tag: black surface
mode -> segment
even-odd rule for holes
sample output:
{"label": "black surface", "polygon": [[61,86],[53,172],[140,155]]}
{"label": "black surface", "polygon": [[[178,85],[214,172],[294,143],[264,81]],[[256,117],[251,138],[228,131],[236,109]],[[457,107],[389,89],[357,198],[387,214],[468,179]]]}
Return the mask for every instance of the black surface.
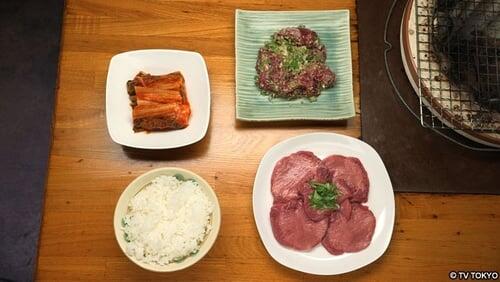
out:
{"label": "black surface", "polygon": [[[381,156],[388,170],[395,191],[461,193],[477,193],[500,194],[500,153],[474,151],[458,146],[427,128],[422,127],[417,119],[410,114],[397,97],[385,71],[384,56],[384,27],[386,18],[393,0],[357,0],[359,39],[362,139],[374,147]],[[417,97],[406,76],[402,62],[399,43],[400,27],[405,0],[398,0],[388,26],[388,40],[394,47],[388,54],[388,60],[391,72],[402,95],[413,107],[418,106]]]}
{"label": "black surface", "polygon": [[37,253],[49,154],[51,141],[52,123],[60,44],[60,37],[64,4],[64,0],[36,1],[12,1],[1,0],[0,6],[0,87],[2,94],[0,105],[0,174],[0,280],[28,281],[33,279],[37,258]]}

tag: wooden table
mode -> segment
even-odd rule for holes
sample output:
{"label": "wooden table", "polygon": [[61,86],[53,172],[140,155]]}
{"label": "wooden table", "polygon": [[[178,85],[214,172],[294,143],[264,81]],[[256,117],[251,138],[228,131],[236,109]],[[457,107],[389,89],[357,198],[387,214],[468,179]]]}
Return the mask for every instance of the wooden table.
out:
{"label": "wooden table", "polygon": [[[309,132],[324,131],[335,132],[355,137],[360,136],[357,17],[354,0],[324,1],[272,1],[268,0],[216,1],[172,1],[72,0],[67,2],[65,15],[53,146],[51,155],[38,263],[37,278],[41,280],[68,279],[98,280],[121,279],[230,280],[234,281],[249,280],[391,280],[431,278],[445,280],[450,270],[500,270],[500,242],[498,238],[500,219],[499,197],[491,196],[408,194],[396,194],[396,223],[391,244],[385,255],[371,265],[351,273],[334,277],[322,277],[305,274],[281,266],[268,255],[259,238],[252,215],[251,198],[254,176],[261,157],[274,144],[287,138]],[[241,123],[235,120],[234,41],[234,12],[236,8],[268,10],[349,9],[351,13],[351,32],[355,95],[358,115],[345,123],[286,123],[256,124]],[[111,56],[124,51],[149,48],[182,49],[199,51],[207,61],[212,93],[212,117],[207,135],[201,142],[185,148],[163,151],[142,151],[124,148],[112,142],[107,132],[105,120],[105,84],[108,64]],[[125,257],[115,241],[112,224],[114,207],[120,194],[130,181],[145,171],[163,166],[177,166],[193,170],[208,180],[217,192],[222,209],[223,224],[216,244],[206,257],[192,268],[171,274],[156,274],[140,269]]]}

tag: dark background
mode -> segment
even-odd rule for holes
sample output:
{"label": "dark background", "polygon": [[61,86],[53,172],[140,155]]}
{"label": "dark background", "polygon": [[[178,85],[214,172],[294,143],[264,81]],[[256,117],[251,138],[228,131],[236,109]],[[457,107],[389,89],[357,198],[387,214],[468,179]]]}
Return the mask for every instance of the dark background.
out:
{"label": "dark background", "polygon": [[51,141],[53,112],[54,107],[64,0],[46,0],[42,1],[30,0],[19,1],[3,0],[0,3],[0,88],[2,92],[0,102],[0,189],[0,280],[28,281],[33,279],[36,263],[48,162]]}

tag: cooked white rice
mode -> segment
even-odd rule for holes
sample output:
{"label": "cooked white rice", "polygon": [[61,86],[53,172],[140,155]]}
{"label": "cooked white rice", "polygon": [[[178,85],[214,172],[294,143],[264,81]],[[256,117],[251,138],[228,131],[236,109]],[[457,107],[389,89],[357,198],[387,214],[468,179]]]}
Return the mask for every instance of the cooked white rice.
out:
{"label": "cooked white rice", "polygon": [[127,254],[143,262],[151,264],[166,265],[174,261],[178,261],[198,251],[202,242],[211,229],[211,216],[213,209],[213,205],[196,181],[181,181],[172,176],[159,176],[153,180],[151,184],[145,187],[130,200],[127,213],[122,221],[122,228],[125,233],[125,238],[127,242]]}

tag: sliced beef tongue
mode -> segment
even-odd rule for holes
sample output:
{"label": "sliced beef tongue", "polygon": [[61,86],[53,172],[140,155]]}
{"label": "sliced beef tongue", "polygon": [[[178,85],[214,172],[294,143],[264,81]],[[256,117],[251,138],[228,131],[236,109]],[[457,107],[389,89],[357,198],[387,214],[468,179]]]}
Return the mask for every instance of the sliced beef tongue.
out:
{"label": "sliced beef tongue", "polygon": [[338,203],[341,203],[352,198],[352,191],[350,187],[346,182],[346,181],[340,178],[338,178],[333,181],[333,182],[337,188],[340,194],[339,198],[337,200]]}
{"label": "sliced beef tongue", "polygon": [[[310,204],[309,195],[305,195],[303,196],[304,206],[304,211],[309,218],[314,221],[320,221],[331,216],[331,214],[335,212],[335,210],[331,209],[324,209],[320,210],[313,208]],[[351,210],[350,206],[352,205],[348,199],[344,199],[343,201],[338,201],[340,208],[339,208],[344,217],[349,218],[350,216]],[[348,206],[348,208],[343,208],[343,206]]]}
{"label": "sliced beef tongue", "polygon": [[298,250],[309,250],[321,242],[328,227],[328,218],[316,222],[312,220],[305,214],[302,200],[292,200],[285,202],[275,202],[271,209],[270,216],[272,228],[275,237],[280,244]]}
{"label": "sliced beef tongue", "polygon": [[[327,209],[319,210],[311,207],[310,198],[311,194],[314,192],[309,183],[305,183],[300,191],[304,204],[304,210],[306,214],[311,220],[315,221],[319,221],[329,217],[333,210]],[[311,181],[322,183],[331,182],[331,173],[329,169],[321,165],[316,168],[315,174]]]}
{"label": "sliced beef tongue", "polygon": [[331,182],[332,178],[332,175],[330,171],[327,167],[320,165],[318,165],[316,169],[315,174],[313,178],[313,182],[314,181],[322,183]]}
{"label": "sliced beef tongue", "polygon": [[309,184],[305,184],[304,187],[301,192],[304,204],[304,211],[305,213],[311,220],[316,221],[320,221],[326,219],[330,216],[333,211],[332,209],[316,209],[311,206],[310,200],[310,196],[313,192],[314,191],[310,188]]}
{"label": "sliced beef tongue", "polygon": [[[333,210],[318,210],[312,207],[310,202],[309,197],[313,191],[307,183],[301,191],[302,196],[304,200],[304,210],[307,216],[311,219],[315,221],[319,221],[328,217],[335,211]],[[337,200],[337,203],[339,203],[341,212],[345,215],[346,218],[349,218],[351,211],[351,202],[348,200],[351,196],[351,191],[349,187],[341,180],[335,183],[340,192],[340,196]],[[348,208],[344,208],[342,207],[348,205]]]}
{"label": "sliced beef tongue", "polygon": [[358,202],[362,203],[367,201],[368,198],[369,184],[367,173],[359,159],[352,157],[347,157],[340,155],[331,155],[321,161],[321,165],[328,167],[333,175],[333,181],[335,182],[343,180],[351,190],[351,196],[350,200],[353,202]]}
{"label": "sliced beef tongue", "polygon": [[349,200],[345,200],[340,204],[340,208],[338,212],[347,220],[349,220],[351,216],[352,210],[352,205],[350,201]]}
{"label": "sliced beef tongue", "polygon": [[376,220],[372,212],[367,207],[357,203],[350,203],[347,201],[343,201],[350,204],[342,204],[339,211],[333,213],[330,218],[330,224],[326,234],[322,241],[323,246],[332,254],[339,255],[348,252],[357,252],[364,249],[369,246],[375,229]]}
{"label": "sliced beef tongue", "polygon": [[278,161],[273,170],[271,181],[271,191],[275,201],[284,201],[298,199],[299,197],[299,190],[314,177],[317,165],[322,161],[311,152],[307,151],[299,151],[283,158]]}

